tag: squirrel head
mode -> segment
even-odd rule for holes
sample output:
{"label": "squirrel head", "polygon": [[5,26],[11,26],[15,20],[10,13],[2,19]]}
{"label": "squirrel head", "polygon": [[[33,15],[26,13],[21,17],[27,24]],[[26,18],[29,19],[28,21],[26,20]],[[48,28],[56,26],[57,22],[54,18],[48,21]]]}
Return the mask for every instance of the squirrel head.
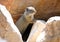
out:
{"label": "squirrel head", "polygon": [[25,15],[35,15],[36,11],[36,9],[34,7],[30,6],[31,7],[27,7],[25,10]]}
{"label": "squirrel head", "polygon": [[34,7],[30,6],[31,7],[27,7],[25,10],[24,14],[25,18],[29,21],[32,21],[34,18],[35,13],[36,15],[36,9]]}

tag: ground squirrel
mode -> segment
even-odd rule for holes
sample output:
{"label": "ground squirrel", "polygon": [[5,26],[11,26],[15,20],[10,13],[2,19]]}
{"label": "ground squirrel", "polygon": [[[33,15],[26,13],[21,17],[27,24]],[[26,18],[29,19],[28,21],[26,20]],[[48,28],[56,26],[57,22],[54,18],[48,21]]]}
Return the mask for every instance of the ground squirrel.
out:
{"label": "ground squirrel", "polygon": [[34,16],[36,12],[35,8],[33,7],[27,7],[25,10],[24,14],[23,14],[21,18],[20,16],[20,19],[16,22],[16,26],[17,26],[21,33],[22,34],[23,34],[29,24],[34,21]]}

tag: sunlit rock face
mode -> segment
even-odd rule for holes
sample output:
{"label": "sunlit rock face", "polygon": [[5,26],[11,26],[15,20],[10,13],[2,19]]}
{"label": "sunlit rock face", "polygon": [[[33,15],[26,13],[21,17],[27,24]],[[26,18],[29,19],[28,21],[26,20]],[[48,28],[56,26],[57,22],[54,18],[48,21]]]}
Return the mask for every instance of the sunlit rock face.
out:
{"label": "sunlit rock face", "polygon": [[6,39],[2,39],[0,36],[0,42],[7,42],[7,40]]}
{"label": "sunlit rock face", "polygon": [[46,29],[45,30],[46,34],[45,38],[46,37],[44,41],[47,42],[60,42],[60,16],[57,16],[49,18],[46,24]]}
{"label": "sunlit rock face", "polygon": [[24,11],[24,10],[27,6],[31,6],[31,5],[35,7],[37,11],[37,12],[35,16],[36,19],[42,19],[46,20],[50,17],[56,15],[60,15],[60,0],[0,0],[0,3],[6,5],[7,9],[10,11],[15,22],[17,21]]}
{"label": "sunlit rock face", "polygon": [[50,18],[46,21],[48,22],[45,22],[45,23],[41,21],[37,21],[33,26],[31,30],[30,34],[27,40],[27,42],[60,42],[60,16],[55,16]]}
{"label": "sunlit rock face", "polygon": [[41,22],[43,21],[37,20],[32,27],[29,37],[28,36],[27,42],[36,42],[38,36],[41,35],[39,39],[40,40],[44,39],[45,37],[44,38],[45,34],[44,31],[43,31],[45,27],[45,23]]}
{"label": "sunlit rock face", "polygon": [[[45,37],[44,35],[43,39],[40,40],[40,39],[42,35],[40,34],[37,38],[36,42],[60,42],[60,16],[55,16],[50,18],[49,18],[46,23],[45,26],[46,24],[45,30],[44,28],[45,33]],[[41,31],[41,33],[42,33],[42,32]],[[40,37],[40,35],[41,35],[41,36]]]}
{"label": "sunlit rock face", "polygon": [[23,42],[21,35],[18,29],[15,25],[11,16],[11,15],[4,5],[1,5],[0,3],[0,41],[3,42],[18,42],[16,41],[21,42]]}

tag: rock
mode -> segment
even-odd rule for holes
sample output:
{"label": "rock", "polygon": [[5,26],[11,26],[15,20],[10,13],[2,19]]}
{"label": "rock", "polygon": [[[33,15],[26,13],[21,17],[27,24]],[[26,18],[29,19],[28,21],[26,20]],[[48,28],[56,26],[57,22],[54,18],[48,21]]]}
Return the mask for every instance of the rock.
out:
{"label": "rock", "polygon": [[[32,27],[30,34],[27,40],[27,42],[36,42],[36,40],[39,35],[39,33],[40,35],[43,30],[44,30],[45,26],[45,25],[42,21],[38,20],[37,20]],[[42,38],[42,35],[46,35],[44,34],[41,35]],[[41,38],[40,37],[40,39],[41,39]]]}
{"label": "rock", "polygon": [[8,42],[4,39],[0,38],[0,42]]}
{"label": "rock", "polygon": [[27,40],[27,42],[60,42],[60,16],[55,16],[50,18],[49,18],[46,23],[41,21],[37,21],[33,26],[29,36]]}
{"label": "rock", "polygon": [[11,16],[11,15],[4,5],[1,5],[0,3],[0,41],[5,42],[18,42],[16,41],[21,42],[23,42],[22,37],[18,29],[15,25]]}
{"label": "rock", "polygon": [[[41,34],[37,37],[37,42],[60,42],[60,16],[55,16],[55,17],[52,17],[48,19],[47,23],[45,24],[46,26],[44,31],[45,31],[45,34],[44,37],[41,40],[40,39],[42,36]],[[42,32],[41,33],[42,33]]]}

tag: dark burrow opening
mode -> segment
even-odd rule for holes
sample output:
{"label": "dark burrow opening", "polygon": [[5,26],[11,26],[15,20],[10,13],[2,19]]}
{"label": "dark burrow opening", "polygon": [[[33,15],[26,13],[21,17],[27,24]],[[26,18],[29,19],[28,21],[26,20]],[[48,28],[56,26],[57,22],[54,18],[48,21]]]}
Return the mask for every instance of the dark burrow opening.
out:
{"label": "dark burrow opening", "polygon": [[26,30],[23,34],[22,37],[23,41],[26,41],[28,39],[31,29],[33,24],[31,24],[33,23],[29,24]]}

